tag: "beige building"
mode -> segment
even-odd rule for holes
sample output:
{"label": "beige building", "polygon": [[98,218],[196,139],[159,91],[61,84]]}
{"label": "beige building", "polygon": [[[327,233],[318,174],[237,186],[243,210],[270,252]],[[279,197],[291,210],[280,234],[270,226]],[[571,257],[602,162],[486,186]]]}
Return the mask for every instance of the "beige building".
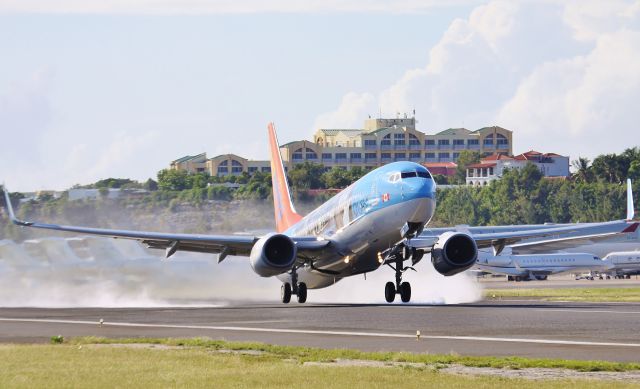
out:
{"label": "beige building", "polygon": [[[512,155],[512,131],[496,126],[483,128],[473,131],[462,128],[449,129],[432,135],[416,130],[416,120],[405,116],[404,118],[386,119],[378,118],[365,120],[363,129],[320,129],[315,132],[312,141],[304,140],[287,143],[280,148],[285,168],[292,168],[296,163],[309,162],[321,163],[328,168],[336,166],[347,169],[358,166],[369,170],[390,162],[406,160],[417,162],[456,162],[461,151],[466,150],[478,151],[484,155],[500,154]],[[270,161],[252,161],[233,154],[217,156],[209,160],[204,153],[196,156],[186,156],[170,163],[172,169],[184,169],[191,172],[205,171],[212,175],[239,174],[243,172],[270,171]]]}

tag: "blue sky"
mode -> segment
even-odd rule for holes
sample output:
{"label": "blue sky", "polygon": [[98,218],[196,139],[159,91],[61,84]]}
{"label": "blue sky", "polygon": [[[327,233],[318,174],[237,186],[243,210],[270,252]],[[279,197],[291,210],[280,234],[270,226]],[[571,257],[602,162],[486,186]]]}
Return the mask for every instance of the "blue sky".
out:
{"label": "blue sky", "polygon": [[640,96],[640,2],[449,2],[352,0],[340,2],[248,1],[113,1],[91,2],[29,0],[0,3],[0,130],[3,140],[0,176],[13,190],[59,189],[108,177],[146,179],[180,156],[206,151],[209,156],[230,152],[256,159],[266,158],[266,122],[275,121],[281,142],[309,138],[317,127],[360,127],[367,114],[409,112],[415,107],[420,130],[431,132],[458,126],[474,129],[487,125],[500,125],[514,130],[516,153],[532,149],[592,157],[639,144],[637,101]]}

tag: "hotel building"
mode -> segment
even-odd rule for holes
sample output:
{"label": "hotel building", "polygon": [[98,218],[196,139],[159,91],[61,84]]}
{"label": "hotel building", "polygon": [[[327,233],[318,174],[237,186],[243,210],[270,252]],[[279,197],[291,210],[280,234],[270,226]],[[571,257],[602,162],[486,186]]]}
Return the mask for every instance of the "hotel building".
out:
{"label": "hotel building", "polygon": [[[502,155],[512,155],[512,131],[496,126],[483,128],[473,131],[462,128],[453,128],[431,135],[417,130],[415,117],[408,118],[405,114],[403,118],[386,119],[378,118],[365,120],[363,129],[320,129],[315,132],[312,141],[303,140],[282,144],[280,148],[285,168],[292,168],[295,164],[307,161],[322,164],[327,168],[336,167],[348,169],[358,166],[369,170],[390,162],[407,160],[425,164],[428,168],[430,163],[442,166],[447,163],[456,162],[461,151],[466,150],[477,151],[486,156],[495,154]],[[171,162],[171,168],[193,172],[207,172],[212,175],[223,176],[245,172],[252,173],[256,171],[270,172],[270,162],[250,160],[233,154],[221,155],[208,159],[205,152],[194,156],[186,156]]]}

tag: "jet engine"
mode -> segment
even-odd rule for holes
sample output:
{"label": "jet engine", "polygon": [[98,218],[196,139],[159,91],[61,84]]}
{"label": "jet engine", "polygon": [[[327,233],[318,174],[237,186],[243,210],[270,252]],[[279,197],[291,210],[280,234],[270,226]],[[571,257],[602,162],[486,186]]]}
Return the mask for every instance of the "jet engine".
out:
{"label": "jet engine", "polygon": [[434,267],[438,272],[446,276],[451,276],[468,269],[474,264],[477,258],[478,252],[477,246],[474,240],[468,235],[464,233],[453,232],[449,231],[442,234],[438,239],[438,241],[434,246],[431,253],[431,260]]}
{"label": "jet engine", "polygon": [[295,243],[288,236],[280,234],[269,234],[259,239],[254,245],[250,254],[250,263],[255,273],[263,277],[268,277],[278,275],[289,271],[293,266],[296,259],[297,249]]}

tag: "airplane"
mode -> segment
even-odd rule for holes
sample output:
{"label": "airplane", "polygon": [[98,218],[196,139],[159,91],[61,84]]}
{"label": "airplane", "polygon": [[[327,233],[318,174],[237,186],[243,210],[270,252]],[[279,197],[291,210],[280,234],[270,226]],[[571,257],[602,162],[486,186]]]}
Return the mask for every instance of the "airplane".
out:
{"label": "airplane", "polygon": [[517,255],[504,253],[500,255],[495,256],[487,252],[481,251],[474,269],[494,274],[506,274],[509,281],[546,280],[549,275],[566,272],[601,272],[608,269],[608,263],[593,254],[583,253],[565,253],[522,255]]}
{"label": "airplane", "polygon": [[291,196],[274,126],[271,122],[268,126],[276,231],[261,236],[184,234],[108,229],[50,224],[16,219],[6,186],[5,198],[9,215],[13,223],[19,226],[135,240],[155,249],[164,249],[167,259],[179,250],[217,254],[219,263],[230,255],[247,257],[254,272],[263,277],[276,277],[282,281],[281,301],[288,304],[294,294],[300,304],[306,302],[308,289],[328,287],[344,278],[374,271],[387,264],[395,272],[395,282],[387,282],[385,286],[385,300],[391,304],[399,293],[402,302],[409,302],[411,298],[411,284],[402,281],[403,273],[412,268],[428,253],[435,271],[449,277],[471,268],[476,262],[479,248],[492,248],[497,256],[506,246],[529,238],[554,236],[571,233],[577,236],[592,234],[621,234],[637,228],[638,222],[630,222],[631,218],[603,223],[589,223],[486,233],[473,233],[451,230],[435,235],[422,233],[436,211],[436,184],[428,169],[417,163],[402,161],[387,164],[371,171],[304,217],[296,212]]}
{"label": "airplane", "polygon": [[640,275],[640,251],[629,251],[627,252],[614,252],[610,253],[603,259],[609,266],[607,273],[613,275],[615,279],[622,278],[630,278],[631,275]]}

